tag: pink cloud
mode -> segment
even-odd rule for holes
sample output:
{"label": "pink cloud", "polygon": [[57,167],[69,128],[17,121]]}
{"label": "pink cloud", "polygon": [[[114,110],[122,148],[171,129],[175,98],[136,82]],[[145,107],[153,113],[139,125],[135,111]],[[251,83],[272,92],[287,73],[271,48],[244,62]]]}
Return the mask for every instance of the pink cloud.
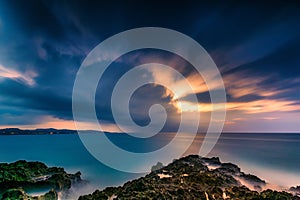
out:
{"label": "pink cloud", "polygon": [[31,70],[26,71],[24,74],[16,70],[7,68],[2,65],[0,65],[0,77],[5,78],[7,78],[15,80],[19,82],[21,82],[31,86],[35,85],[35,83],[34,79],[37,75],[37,73]]}

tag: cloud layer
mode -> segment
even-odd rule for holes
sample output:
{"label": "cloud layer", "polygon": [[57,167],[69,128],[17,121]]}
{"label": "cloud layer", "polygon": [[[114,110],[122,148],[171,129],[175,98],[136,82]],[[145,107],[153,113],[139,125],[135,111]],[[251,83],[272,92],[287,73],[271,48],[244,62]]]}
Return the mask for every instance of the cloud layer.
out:
{"label": "cloud layer", "polygon": [[[126,2],[110,3],[76,1],[72,3],[53,1],[39,1],[23,2],[13,1],[0,1],[0,126],[35,127],[55,126],[59,127],[63,126],[72,127],[72,89],[76,74],[84,58],[95,46],[108,37],[131,28],[150,26],[164,27],[176,30],[188,35],[199,42],[213,58],[220,70],[225,84],[228,102],[227,106],[228,114],[224,131],[300,131],[298,120],[300,116],[300,64],[298,55],[300,50],[299,5],[295,3],[286,4],[278,1],[271,7],[263,2],[250,3],[234,2],[216,5],[208,2],[195,2],[182,5],[165,2],[158,7],[150,3],[135,3],[130,5]],[[107,130],[115,125],[110,108],[111,91],[119,77],[134,66],[153,61],[170,66],[182,73],[191,84],[198,97],[199,104],[191,104],[186,88],[182,87],[182,82],[163,71],[148,71],[156,79],[162,79],[176,89],[177,96],[168,90],[157,86],[147,86],[138,91],[133,98],[131,107],[134,120],[141,124],[148,124],[148,113],[147,106],[157,102],[166,106],[170,115],[169,126],[170,130],[178,125],[178,110],[191,113],[191,119],[196,110],[200,107],[204,130],[212,109],[208,89],[201,76],[197,74],[191,65],[178,56],[166,52],[148,49],[126,54],[112,64],[105,77],[98,86],[98,91],[96,96],[97,110],[102,116],[98,118],[107,125]],[[179,109],[176,103],[178,99],[184,102]],[[220,87],[216,84],[213,89],[217,90]]]}

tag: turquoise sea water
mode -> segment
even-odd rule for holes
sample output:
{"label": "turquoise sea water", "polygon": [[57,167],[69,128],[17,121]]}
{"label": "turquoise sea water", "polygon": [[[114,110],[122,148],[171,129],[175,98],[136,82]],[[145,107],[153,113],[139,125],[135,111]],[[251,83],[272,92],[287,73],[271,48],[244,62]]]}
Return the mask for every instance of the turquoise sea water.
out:
{"label": "turquoise sea water", "polygon": [[[121,172],[110,168],[101,163],[89,154],[81,142],[78,135],[73,134],[67,135],[28,135],[6,136],[0,136],[0,162],[13,162],[22,159],[30,161],[40,161],[45,163],[49,166],[60,166],[65,168],[68,172],[73,173],[80,170],[82,173],[82,178],[90,182],[89,186],[83,191],[77,191],[83,193],[87,193],[91,192],[96,188],[103,188],[107,186],[120,185],[129,180],[142,176],[144,174],[133,174]],[[254,174],[272,183],[284,186],[300,185],[300,134],[288,133],[284,134],[260,133],[223,133],[209,156],[219,156],[222,162],[232,162],[240,166],[243,171]],[[114,141],[123,140],[127,145],[137,145],[135,141],[131,144],[130,140],[126,140],[121,136],[115,135]],[[99,151],[107,151],[99,146]]]}

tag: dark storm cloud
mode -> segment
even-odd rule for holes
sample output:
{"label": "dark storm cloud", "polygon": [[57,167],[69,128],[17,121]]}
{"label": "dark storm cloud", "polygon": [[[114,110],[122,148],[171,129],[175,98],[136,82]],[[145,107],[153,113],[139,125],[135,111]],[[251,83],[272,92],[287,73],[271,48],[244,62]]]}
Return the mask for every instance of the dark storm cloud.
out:
{"label": "dark storm cloud", "polygon": [[[225,84],[229,102],[246,102],[266,99],[284,99],[298,102],[300,98],[299,93],[300,85],[299,74],[300,28],[298,24],[300,17],[298,3],[293,1],[283,2],[246,2],[233,1],[224,3],[191,1],[183,3],[165,2],[120,1],[111,3],[98,1],[18,1],[0,1],[0,65],[8,69],[12,69],[23,74],[37,74],[32,77],[34,84],[29,85],[17,79],[1,78],[0,89],[1,115],[6,116],[15,116],[23,114],[35,116],[46,114],[62,119],[72,119],[71,103],[72,89],[76,73],[86,55],[98,44],[105,39],[117,33],[133,28],[148,26],[162,27],[174,29],[190,36],[199,42],[210,54],[221,71]],[[146,50],[122,59],[114,65],[103,79],[98,88],[96,106],[101,112],[102,119],[113,123],[110,106],[111,91],[118,77],[135,65],[142,64],[154,60],[160,63],[172,66],[187,77],[196,72],[192,67],[180,58],[165,52]],[[136,114],[135,120],[140,123],[147,123],[147,107],[143,107],[142,102],[149,105],[160,97],[160,103],[166,103],[171,100],[162,98],[162,91],[156,88],[154,96],[146,96],[151,94],[149,89],[139,93],[132,101],[137,104],[131,111]],[[252,92],[240,96],[240,84],[234,84],[243,78],[249,83],[242,86]],[[197,95],[200,102],[210,102],[209,92],[202,92]],[[273,92],[271,96],[266,96],[266,91]],[[182,99],[189,102],[189,95]],[[175,112],[171,107],[170,112]]]}
{"label": "dark storm cloud", "polygon": [[[114,88],[118,80],[129,70],[134,66],[136,66],[155,61],[157,63],[165,64],[180,69],[184,70],[181,65],[187,66],[187,62],[177,56],[172,55],[171,53],[159,50],[147,49],[145,50],[139,50],[130,52],[122,56],[110,65],[100,80],[98,86],[95,100],[96,102],[96,109],[99,120],[105,120],[110,122],[114,122],[111,109],[111,96]],[[166,89],[165,87],[158,85],[147,84],[136,90],[130,100],[130,110],[132,118],[137,124],[144,125],[148,124],[150,119],[148,114],[150,107],[154,104],[160,104],[164,106],[167,113],[172,117],[173,123],[169,117],[167,121],[168,126],[165,127],[165,130],[174,130],[178,124],[178,116],[176,108],[170,103],[172,100],[172,96],[168,95],[166,97]],[[186,70],[182,73],[190,72],[190,70]]]}
{"label": "dark storm cloud", "polygon": [[54,92],[50,90],[39,88],[29,88],[19,83],[9,80],[0,83],[1,95],[2,97],[0,101],[1,105],[5,106],[14,107],[18,109],[27,109],[34,110],[43,111],[57,117],[64,119],[72,119],[71,106],[71,99],[64,96],[63,91]]}
{"label": "dark storm cloud", "polygon": [[[300,42],[300,30],[298,36],[295,40],[294,38],[289,41],[283,45],[279,48],[265,56],[252,62],[239,66],[240,70],[250,69],[257,73],[264,74],[275,74],[281,77],[286,78],[291,77],[297,78],[300,74],[299,60]],[[235,73],[234,69],[231,73]]]}

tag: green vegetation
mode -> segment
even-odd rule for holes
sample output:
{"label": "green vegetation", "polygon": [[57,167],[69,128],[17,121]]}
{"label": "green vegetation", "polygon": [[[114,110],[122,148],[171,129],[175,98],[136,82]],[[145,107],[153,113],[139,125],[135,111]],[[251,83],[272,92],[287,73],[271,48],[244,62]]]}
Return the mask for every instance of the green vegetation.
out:
{"label": "green vegetation", "polygon": [[[29,162],[22,160],[10,164],[4,163],[0,163],[0,199],[13,200],[24,199],[55,200],[58,198],[57,192],[61,191],[64,192],[71,188],[71,185],[79,183],[82,181],[80,177],[82,173],[70,174],[66,173],[63,168],[51,167],[47,167],[44,163],[38,162]],[[30,197],[25,191],[32,189],[39,189],[39,188],[43,189],[47,188],[49,192],[39,197]]]}

